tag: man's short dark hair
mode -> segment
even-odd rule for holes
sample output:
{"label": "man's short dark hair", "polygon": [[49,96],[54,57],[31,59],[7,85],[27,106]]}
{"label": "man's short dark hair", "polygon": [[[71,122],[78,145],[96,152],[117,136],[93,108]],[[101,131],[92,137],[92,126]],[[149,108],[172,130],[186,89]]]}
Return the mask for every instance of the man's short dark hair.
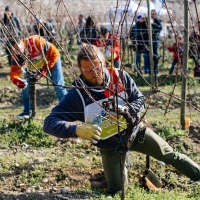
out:
{"label": "man's short dark hair", "polygon": [[102,27],[101,26],[100,31],[103,36],[107,33],[109,32],[106,28]]}
{"label": "man's short dark hair", "polygon": [[6,6],[5,9],[5,11],[11,11],[10,7],[8,6]]}
{"label": "man's short dark hair", "polygon": [[157,11],[154,9],[152,9],[151,12],[155,12],[157,15]]}
{"label": "man's short dark hair", "polygon": [[77,57],[78,66],[80,67],[81,65],[81,61],[83,60],[90,61],[94,60],[98,58],[101,62],[105,63],[105,58],[103,53],[100,48],[97,47],[93,45],[88,44],[84,44],[79,51]]}

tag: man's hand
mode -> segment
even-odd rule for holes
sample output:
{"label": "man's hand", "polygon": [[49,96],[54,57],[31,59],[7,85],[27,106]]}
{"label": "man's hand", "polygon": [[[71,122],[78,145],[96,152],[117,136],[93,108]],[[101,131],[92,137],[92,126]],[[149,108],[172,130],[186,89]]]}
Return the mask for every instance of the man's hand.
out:
{"label": "man's hand", "polygon": [[20,89],[25,89],[28,83],[27,84],[26,80],[22,80],[21,78],[15,78],[13,81],[14,84]]}
{"label": "man's hand", "polygon": [[114,108],[116,109],[111,108],[109,109],[113,112],[116,112],[117,114],[117,112],[121,114],[121,112],[129,111],[128,107],[124,105],[125,106],[119,105]]}
{"label": "man's hand", "polygon": [[83,139],[89,140],[91,143],[96,144],[98,143],[98,140],[100,140],[100,136],[102,131],[100,127],[97,125],[93,125],[85,123],[81,125],[79,125],[77,126],[76,133],[77,136]]}
{"label": "man's hand", "polygon": [[127,106],[124,106],[118,105],[118,111],[120,112],[124,112],[129,110]]}
{"label": "man's hand", "polygon": [[41,70],[39,76],[40,74],[40,78],[44,78],[42,77],[46,76],[47,72],[48,72],[48,68],[46,66],[45,68],[41,68],[43,69]]}

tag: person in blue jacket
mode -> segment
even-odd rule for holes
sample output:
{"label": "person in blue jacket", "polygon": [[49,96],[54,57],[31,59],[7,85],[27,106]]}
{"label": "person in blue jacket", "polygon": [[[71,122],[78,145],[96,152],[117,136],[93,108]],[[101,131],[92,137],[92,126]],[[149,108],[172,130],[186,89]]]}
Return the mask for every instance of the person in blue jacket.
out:
{"label": "person in blue jacket", "polygon": [[[138,14],[135,25],[132,28],[131,33],[131,37],[133,41],[134,44],[136,44],[136,68],[140,70],[139,66],[141,58],[141,54],[143,54],[144,60],[144,72],[147,73],[151,74],[150,66],[149,47],[149,38],[148,23],[148,19],[146,15],[144,14]],[[157,13],[155,10],[151,10],[151,19],[152,33],[153,51],[154,71],[154,72],[157,76],[158,72],[158,67],[159,55],[158,50],[160,42],[160,33],[162,29],[162,24],[160,19],[158,19]]]}
{"label": "person in blue jacket", "polygon": [[[124,110],[130,113],[133,119],[137,120],[144,109],[145,99],[144,95],[140,92],[135,83],[128,73],[114,68],[106,68],[105,58],[102,52],[97,46],[87,44],[81,47],[78,53],[77,60],[78,66],[81,74],[74,82],[72,88],[52,110],[50,114],[45,119],[43,127],[44,132],[60,138],[81,138],[89,141],[98,147],[101,153],[103,166],[107,184],[107,193],[114,194],[121,190],[120,163],[120,158],[121,154],[118,147],[119,142],[113,147],[113,139],[119,140],[120,134],[125,129],[124,116],[117,115]],[[161,161],[171,165],[193,181],[200,181],[200,169],[197,164],[185,155],[175,151],[169,144],[141,122],[137,122],[134,127],[132,134],[133,142],[130,147],[129,151],[136,151],[153,157]],[[126,190],[128,186],[127,170],[125,165],[125,177],[124,182]],[[115,106],[117,114],[108,109]],[[115,103],[115,105],[106,104],[110,101]],[[108,108],[102,105],[108,105]]]}
{"label": "person in blue jacket", "polygon": [[162,22],[158,17],[157,11],[155,10],[151,10],[151,19],[153,20],[152,27],[152,32],[153,48],[153,55],[154,67],[154,71],[155,75],[158,74],[159,69],[158,64],[159,58],[160,58],[158,50],[159,50],[160,40],[160,33],[162,30]]}
{"label": "person in blue jacket", "polygon": [[130,37],[131,37],[133,44],[135,48],[136,54],[136,69],[140,71],[141,72],[141,56],[143,53],[144,61],[144,73],[150,73],[149,58],[149,45],[148,28],[146,15],[142,14],[138,14],[135,25],[132,28]]}

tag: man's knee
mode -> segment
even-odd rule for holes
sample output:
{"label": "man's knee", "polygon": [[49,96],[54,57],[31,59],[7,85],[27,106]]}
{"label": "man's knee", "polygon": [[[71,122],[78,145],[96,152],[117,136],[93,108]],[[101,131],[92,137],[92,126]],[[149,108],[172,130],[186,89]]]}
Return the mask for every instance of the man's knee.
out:
{"label": "man's knee", "polygon": [[157,134],[152,130],[149,128],[147,128],[145,132],[146,137],[147,141],[148,145],[149,143],[149,148],[151,148],[151,151],[150,151],[152,155],[151,156],[155,158],[168,164],[173,160],[174,155],[174,151],[172,147],[164,140]]}

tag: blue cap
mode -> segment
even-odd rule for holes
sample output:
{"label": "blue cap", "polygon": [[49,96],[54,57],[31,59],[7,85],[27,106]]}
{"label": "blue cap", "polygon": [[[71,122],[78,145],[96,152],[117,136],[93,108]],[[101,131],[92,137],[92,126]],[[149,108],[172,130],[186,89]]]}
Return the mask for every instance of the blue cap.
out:
{"label": "blue cap", "polygon": [[138,15],[137,18],[138,22],[143,16],[142,15]]}
{"label": "blue cap", "polygon": [[5,11],[11,11],[10,7],[8,6],[6,6],[5,9]]}

